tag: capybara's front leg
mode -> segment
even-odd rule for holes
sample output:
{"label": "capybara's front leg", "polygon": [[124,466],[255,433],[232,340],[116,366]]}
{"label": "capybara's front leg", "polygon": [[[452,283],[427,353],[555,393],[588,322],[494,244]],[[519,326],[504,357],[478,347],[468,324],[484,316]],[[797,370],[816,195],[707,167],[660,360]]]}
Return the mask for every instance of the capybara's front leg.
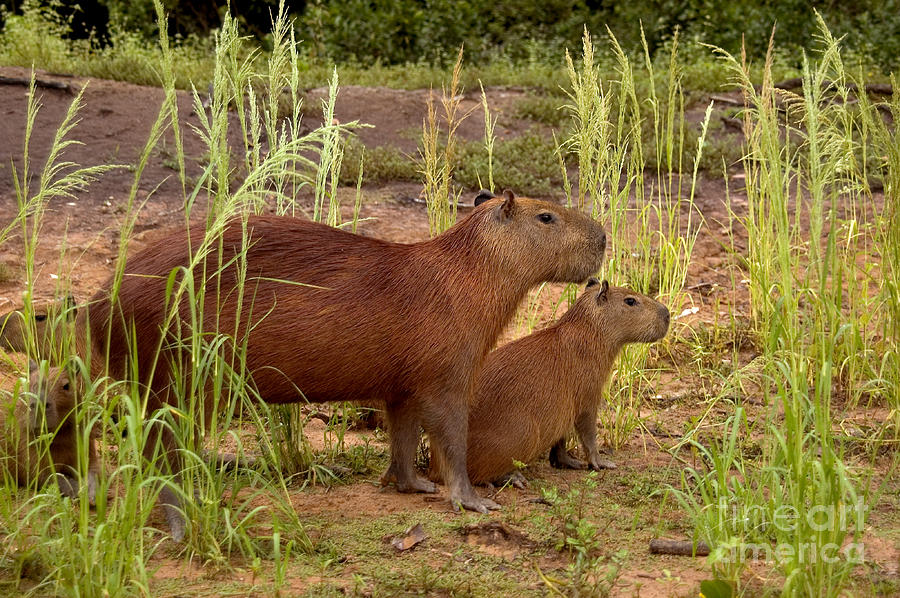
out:
{"label": "capybara's front leg", "polygon": [[564,437],[557,441],[550,450],[549,460],[552,467],[560,469],[585,469],[589,466],[585,462],[570,455],[566,448],[566,438]]}
{"label": "capybara's front leg", "polygon": [[466,458],[468,423],[467,402],[463,393],[453,396],[437,397],[423,406],[423,424],[432,441],[434,447],[441,452],[447,465],[447,470],[444,478],[449,486],[449,498],[454,510],[466,509],[483,513],[501,508],[494,500],[478,496],[470,482],[466,466]]}
{"label": "capybara's front leg", "polygon": [[597,440],[596,409],[591,407],[577,416],[575,422],[576,431],[582,444],[583,449],[588,458],[588,463],[591,469],[595,470],[608,469],[614,469],[617,467],[615,463],[607,459],[601,458],[597,446]]}
{"label": "capybara's front leg", "polygon": [[419,441],[419,421],[414,409],[409,405],[393,405],[389,404],[386,409],[391,446],[391,464],[381,479],[382,487],[394,482],[399,492],[420,492],[433,493],[437,491],[435,484],[418,476],[415,470],[415,455]]}
{"label": "capybara's front leg", "polygon": [[87,476],[88,496],[89,505],[96,506],[96,496],[98,485],[98,478],[103,466],[102,462],[97,454],[96,442],[93,438],[89,438],[89,467]]}
{"label": "capybara's front leg", "polygon": [[[186,530],[186,523],[183,509],[184,505],[178,493],[173,485],[181,483],[181,463],[177,453],[176,441],[171,431],[155,422],[154,429],[148,436],[144,451],[145,457],[151,463],[155,456],[158,460],[160,473],[164,475],[171,473],[173,477],[172,481],[164,484],[160,492],[158,501],[163,508],[170,529],[171,538],[179,544],[184,538]],[[158,438],[159,447],[156,446]]]}

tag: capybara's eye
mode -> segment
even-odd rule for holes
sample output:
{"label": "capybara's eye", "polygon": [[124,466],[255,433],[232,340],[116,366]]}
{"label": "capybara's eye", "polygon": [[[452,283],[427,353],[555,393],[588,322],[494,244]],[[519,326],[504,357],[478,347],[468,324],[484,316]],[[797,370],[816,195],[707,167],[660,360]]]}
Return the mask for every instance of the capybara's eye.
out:
{"label": "capybara's eye", "polygon": [[70,388],[70,384],[71,383],[67,382],[62,386],[63,390],[68,391]]}
{"label": "capybara's eye", "polygon": [[637,302],[635,298],[631,297],[628,297],[624,299],[624,301],[628,306],[632,306],[636,305]]}
{"label": "capybara's eye", "polygon": [[47,316],[46,314],[36,314],[34,315],[35,321],[36,321],[40,322],[46,320]]}
{"label": "capybara's eye", "polygon": [[538,219],[543,223],[548,224],[554,221],[554,215],[549,212],[544,212],[538,215]]}

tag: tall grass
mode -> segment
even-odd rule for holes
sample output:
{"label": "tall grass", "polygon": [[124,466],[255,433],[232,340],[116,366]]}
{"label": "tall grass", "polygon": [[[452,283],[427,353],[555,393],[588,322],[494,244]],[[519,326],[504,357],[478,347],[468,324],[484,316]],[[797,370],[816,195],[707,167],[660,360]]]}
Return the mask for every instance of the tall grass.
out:
{"label": "tall grass", "polygon": [[[110,412],[100,408],[97,399],[98,384],[87,379],[81,385],[83,402],[73,416],[82,432],[78,437],[76,450],[81,464],[78,479],[81,492],[77,510],[61,495],[54,484],[22,504],[13,493],[4,493],[0,503],[0,514],[6,537],[2,559],[12,561],[15,569],[33,571],[40,586],[63,588],[81,595],[119,595],[147,585],[145,559],[154,551],[151,546],[135,548],[145,542],[141,529],[145,526],[151,502],[137,504],[139,492],[128,493],[123,502],[106,509],[106,493],[110,488],[108,479],[101,480],[96,516],[88,508],[84,474],[87,470],[88,431],[102,420],[109,422]],[[67,197],[85,186],[96,176],[113,166],[82,168],[62,158],[66,149],[77,142],[71,139],[82,104],[82,93],[77,94],[55,136],[46,162],[35,185],[29,158],[29,147],[34,122],[40,108],[32,78],[27,101],[22,170],[14,173],[18,212],[17,223],[21,226],[25,258],[25,321],[30,326],[34,325],[31,300],[36,279],[33,264],[45,212],[51,200]],[[65,309],[58,317],[56,348],[51,358],[65,364],[70,356],[62,354],[75,346],[72,328],[62,326],[72,321]],[[147,478],[137,472],[133,487],[138,488]],[[78,368],[79,358],[75,357],[75,373],[84,378],[84,368]],[[30,342],[29,353],[36,356],[37,347]],[[37,339],[32,328],[26,338]]]}
{"label": "tall grass", "polygon": [[459,193],[452,186],[454,159],[458,144],[457,129],[468,114],[460,114],[461,95],[460,78],[462,70],[463,48],[460,48],[448,88],[443,87],[440,99],[443,115],[440,124],[433,92],[429,93],[426,102],[426,117],[423,123],[422,145],[420,149],[420,172],[424,181],[423,195],[428,207],[429,225],[431,236],[436,236],[452,226],[456,220]]}
{"label": "tall grass", "polygon": [[[578,63],[567,53],[566,60],[570,81],[568,110],[573,120],[572,134],[562,144],[560,154],[571,151],[577,161],[578,186],[573,203],[604,223],[607,230],[610,250],[604,273],[614,284],[622,284],[656,296],[677,314],[687,299],[683,288],[694,245],[700,230],[699,214],[693,202],[698,166],[711,111],[707,110],[694,156],[685,157],[684,97],[675,39],[665,81],[662,87],[664,100],[659,99],[653,62],[645,45],[642,76],[651,81],[648,100],[639,102],[635,87],[635,66],[610,32],[610,47],[615,60],[616,78],[605,81],[596,62],[594,42],[586,30]],[[600,409],[607,443],[618,449],[638,426],[641,397],[653,383],[653,374],[645,369],[651,349],[644,345],[628,346],[619,359],[615,376],[610,384],[608,409]],[[643,129],[645,120],[653,127],[652,143],[659,155],[656,179],[647,179]],[[693,160],[693,171],[684,173],[684,160]],[[682,180],[690,182],[688,190]]]}
{"label": "tall grass", "polygon": [[[891,77],[894,93],[890,101],[879,107],[890,115],[890,120],[883,118],[878,106],[872,104],[866,95],[860,95],[860,138],[865,141],[871,139],[873,148],[869,149],[863,144],[863,149],[869,151],[862,156],[877,156],[877,162],[873,169],[865,171],[868,176],[875,176],[882,182],[884,190],[884,205],[877,211],[873,230],[877,253],[881,258],[881,270],[872,269],[881,281],[879,296],[872,301],[878,307],[877,328],[880,338],[876,337],[875,350],[869,355],[878,374],[871,384],[863,383],[860,390],[868,392],[870,385],[887,400],[892,409],[891,437],[896,440],[900,434],[900,410],[897,405],[900,394],[900,309],[900,137],[895,126],[891,127],[888,122],[896,123],[900,117],[900,95],[896,91],[898,87],[896,78]],[[854,78],[856,82],[862,83],[862,75]],[[868,160],[863,159],[861,167],[866,168]]]}
{"label": "tall grass", "polygon": [[[275,46],[264,75],[257,72],[229,15],[216,39],[214,79],[208,105],[199,91],[192,93],[200,124],[195,131],[206,144],[208,163],[200,177],[188,183],[176,97],[175,55],[169,47],[162,4],[157,2],[162,62],[159,66],[165,97],[139,159],[126,208],[110,293],[114,302],[122,281],[131,233],[143,206],[137,199],[138,186],[152,150],[166,134],[173,137],[178,174],[182,187],[185,224],[201,216],[207,229],[188,266],[170,273],[165,327],[180,343],[189,371],[172,364],[174,385],[172,405],[155,413],[148,410],[148,390],[137,384],[105,379],[103,363],[79,366],[84,388],[77,416],[83,430],[78,449],[86,471],[87,431],[94,428],[114,451],[103,450],[109,461],[101,480],[96,513],[82,500],[74,510],[53,488],[22,504],[16,495],[5,494],[0,504],[5,533],[3,559],[20,571],[36,571],[38,587],[54,588],[66,594],[112,596],[150,593],[147,563],[166,535],[149,527],[150,515],[163,488],[181,497],[188,525],[185,547],[189,555],[227,565],[229,555],[239,554],[248,560],[282,559],[291,551],[309,551],[312,546],[287,498],[288,475],[310,472],[315,458],[303,434],[299,406],[269,410],[252,387],[244,358],[246,339],[239,330],[203,330],[205,297],[221,294],[217,273],[229,265],[239,272],[238,311],[252,307],[252,286],[245,284],[246,262],[242,251],[235,264],[222,263],[221,233],[227,224],[272,207],[279,213],[304,212],[294,197],[307,185],[315,197],[310,216],[336,226],[342,222],[336,189],[347,125],[332,124],[338,78],[332,77],[330,95],[323,105],[325,125],[306,134],[300,131],[299,57],[282,9],[273,23]],[[19,211],[18,222],[26,245],[26,321],[35,275],[32,267],[44,212],[50,201],[71,193],[111,166],[80,168],[59,158],[71,140],[82,98],[79,93],[60,127],[37,185],[33,185],[28,143],[38,106],[32,84],[28,101],[23,170],[15,175]],[[261,435],[259,469],[211,467],[203,455],[220,453],[225,445],[243,455],[243,422],[268,433]],[[157,442],[161,434],[170,434],[176,439],[182,475],[174,477]],[[229,106],[238,107],[243,147],[228,146]],[[84,348],[85,342],[69,329],[69,348]],[[180,304],[194,306],[186,322],[177,314]],[[130,380],[145,379],[151,372],[137,371],[134,359]],[[281,111],[283,94],[294,104],[286,117]],[[71,355],[77,365],[90,355]]]}
{"label": "tall grass", "polygon": [[[891,219],[896,197],[896,139],[865,94],[851,102],[849,82],[864,88],[862,79],[852,80],[843,65],[839,44],[819,18],[820,44],[815,61],[804,56],[802,95],[774,89],[771,43],[761,88],[752,85],[745,60],[721,52],[744,96],[746,212],[733,212],[748,234],[748,269],[753,323],[761,344],[765,376],[762,388],[769,407],[759,460],[748,459],[738,445],[751,429],[740,408],[724,428],[722,440],[708,448],[691,437],[687,438],[711,466],[708,473],[690,469],[677,497],[692,515],[698,536],[716,548],[710,560],[716,573],[740,585],[750,552],[760,552],[784,578],[782,595],[841,596],[854,566],[861,562],[863,547],[859,542],[871,500],[869,480],[855,476],[844,463],[843,449],[833,430],[835,399],[851,407],[862,399],[896,405],[896,381],[888,322],[898,306],[891,289]],[[872,199],[866,155],[885,156],[875,170],[886,181],[884,208]],[[884,260],[888,284],[879,289],[879,261]]]}

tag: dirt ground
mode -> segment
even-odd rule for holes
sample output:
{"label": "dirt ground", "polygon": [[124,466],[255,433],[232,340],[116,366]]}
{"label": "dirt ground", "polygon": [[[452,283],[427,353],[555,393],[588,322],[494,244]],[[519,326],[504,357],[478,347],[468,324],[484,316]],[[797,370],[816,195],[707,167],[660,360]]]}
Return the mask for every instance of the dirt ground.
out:
{"label": "dirt ground", "polygon": [[[336,593],[378,594],[366,563],[391,557],[393,549],[382,540],[421,520],[429,538],[413,550],[393,557],[394,568],[384,573],[391,579],[407,579],[400,593],[413,592],[408,570],[436,571],[437,582],[422,572],[421,593],[439,595],[466,592],[449,590],[440,581],[451,576],[448,561],[473,572],[526,580],[522,591],[539,596],[547,591],[534,570],[550,573],[564,569],[569,562],[529,521],[544,516],[547,506],[533,502],[542,486],[577,487],[586,474],[552,469],[540,463],[528,473],[535,480],[527,490],[505,489],[497,498],[504,510],[491,516],[453,515],[445,501],[422,495],[403,495],[377,486],[378,472],[352,478],[348,484],[292,490],[290,501],[314,535],[335,547],[337,562],[316,569],[307,567],[290,576],[286,595],[313,592],[316,587],[337,589]],[[122,164],[71,197],[51,200],[35,262],[38,298],[53,298],[64,280],[80,301],[89,297],[108,277],[118,251],[118,233],[134,176],[133,169],[164,97],[160,89],[41,73],[40,78],[77,88],[87,83],[77,126],[70,136],[81,143],[68,148],[64,158],[82,166],[113,163]],[[676,507],[659,492],[667,484],[678,485],[681,466],[666,449],[676,443],[687,424],[707,410],[703,381],[665,374],[646,404],[646,430],[636,432],[626,448],[613,455],[620,468],[598,474],[594,511],[609,514],[596,522],[605,530],[604,549],[610,556],[623,549],[629,551],[612,596],[696,596],[699,582],[711,576],[703,558],[650,555],[647,544],[653,537],[689,538],[691,531]],[[698,322],[716,322],[718,312],[748,315],[747,291],[740,283],[732,290],[732,258],[726,248],[730,235],[724,180],[702,179],[695,202],[705,218],[685,285],[698,312],[676,320],[673,335]],[[375,126],[358,132],[366,145],[392,145],[413,154],[425,109],[425,91],[347,87],[339,93],[335,116],[344,123],[356,119]],[[238,560],[225,572],[179,558],[177,547],[167,546],[153,557],[154,593],[163,596],[212,595],[265,595],[268,581]],[[160,231],[183,222],[181,186],[172,165],[173,143],[169,134],[152,155],[139,185],[138,199],[145,200],[128,250],[137,251]],[[361,232],[388,240],[409,242],[428,238],[425,206],[412,200],[422,189],[417,184],[395,183],[364,189]],[[0,226],[12,221],[17,209],[14,177],[23,178],[26,86],[0,84]],[[897,581],[900,537],[893,514],[897,500],[888,496],[875,508],[867,534],[873,547],[866,572]],[[40,106],[28,147],[28,177],[38,177],[57,129],[75,95],[69,90],[39,88]],[[17,231],[0,249],[0,312],[21,305],[23,258],[21,237]],[[198,175],[204,147],[188,125],[199,123],[187,94],[178,95],[189,175]],[[515,135],[529,124],[506,116],[522,91],[488,88],[488,97],[501,121],[499,136]],[[463,105],[476,110],[459,132],[463,138],[479,139],[483,132],[477,97],[471,95]],[[861,409],[843,416],[861,422],[880,414]],[[733,206],[742,202],[739,177],[729,185]],[[0,68],[6,77],[27,77],[24,69]],[[754,568],[761,583],[772,573]],[[3,364],[3,382],[16,373]],[[314,421],[308,436],[318,439]],[[386,450],[382,437],[371,441]],[[348,206],[354,190],[346,190]],[[505,338],[519,334],[511,328]],[[59,262],[63,247],[67,260]]]}

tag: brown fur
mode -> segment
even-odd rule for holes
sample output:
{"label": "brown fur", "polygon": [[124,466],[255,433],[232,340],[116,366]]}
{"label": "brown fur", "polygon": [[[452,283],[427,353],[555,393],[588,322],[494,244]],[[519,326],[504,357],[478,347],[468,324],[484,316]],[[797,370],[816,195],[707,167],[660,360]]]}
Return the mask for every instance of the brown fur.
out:
{"label": "brown fur", "polygon": [[[42,484],[55,473],[61,492],[73,498],[78,495],[77,466],[77,430],[74,411],[79,393],[76,387],[79,377],[69,374],[65,368],[51,367],[44,372],[32,363],[28,393],[15,393],[0,406],[0,469],[13,477],[19,485],[26,486],[35,482]],[[97,475],[101,466],[92,438],[88,447],[88,497],[90,504],[94,504]],[[33,440],[43,433],[52,434],[48,450]]]}
{"label": "brown fur", "polygon": [[[533,462],[575,426],[592,467],[602,468],[596,441],[596,414],[603,389],[610,375],[614,361],[623,346],[628,343],[657,341],[665,335],[669,322],[669,311],[660,303],[624,288],[612,287],[592,281],[569,311],[555,324],[497,349],[488,356],[479,375],[474,400],[469,409],[467,469],[472,483],[479,484],[493,481],[514,469],[513,459],[524,463]],[[443,477],[444,461],[440,455],[432,454],[430,476],[437,481]],[[636,302],[632,307],[624,302],[629,298]]]}
{"label": "brown fur", "polygon": [[0,315],[0,348],[7,351],[24,353],[28,352],[27,341],[30,327],[34,341],[31,357],[40,360],[49,360],[54,363],[61,363],[60,357],[66,353],[61,349],[65,333],[65,323],[74,321],[77,312],[73,296],[69,296],[64,299],[38,302],[33,302],[31,323],[26,323],[23,307]]}
{"label": "brown fur", "polygon": [[[421,424],[449,460],[450,499],[456,504],[482,511],[497,505],[476,496],[465,473],[466,407],[472,394],[476,370],[528,290],[542,281],[582,281],[599,268],[606,247],[603,227],[583,214],[547,202],[514,198],[509,191],[506,197],[487,200],[451,229],[430,241],[405,245],[367,238],[308,221],[284,217],[251,217],[246,226],[250,240],[243,310],[236,325],[235,268],[227,267],[220,278],[209,281],[204,330],[221,329],[247,338],[246,362],[261,397],[274,404],[301,400],[298,388],[309,401],[384,400],[391,434],[392,461],[383,481],[396,483],[400,491],[434,491],[433,485],[414,474],[414,456]],[[90,313],[92,338],[96,341],[110,335],[109,355],[122,357],[128,353],[128,331],[133,322],[140,368],[145,372],[160,342],[165,280],[171,270],[188,262],[188,236],[182,230],[130,258],[119,294],[120,307],[110,312],[107,287],[96,294]],[[141,376],[155,391],[150,410],[173,400],[166,363],[176,355],[163,356],[151,381]],[[241,224],[232,221],[222,238],[224,261],[232,259],[242,242]],[[204,233],[201,227],[189,230],[191,247],[197,247]],[[112,376],[125,376],[125,360],[111,362]],[[216,257],[207,259],[207,272],[216,271]],[[179,517],[169,508],[170,524],[177,525]],[[181,304],[181,315],[188,322],[188,305]],[[312,287],[269,280],[291,280]],[[171,439],[164,439],[171,453]]]}

